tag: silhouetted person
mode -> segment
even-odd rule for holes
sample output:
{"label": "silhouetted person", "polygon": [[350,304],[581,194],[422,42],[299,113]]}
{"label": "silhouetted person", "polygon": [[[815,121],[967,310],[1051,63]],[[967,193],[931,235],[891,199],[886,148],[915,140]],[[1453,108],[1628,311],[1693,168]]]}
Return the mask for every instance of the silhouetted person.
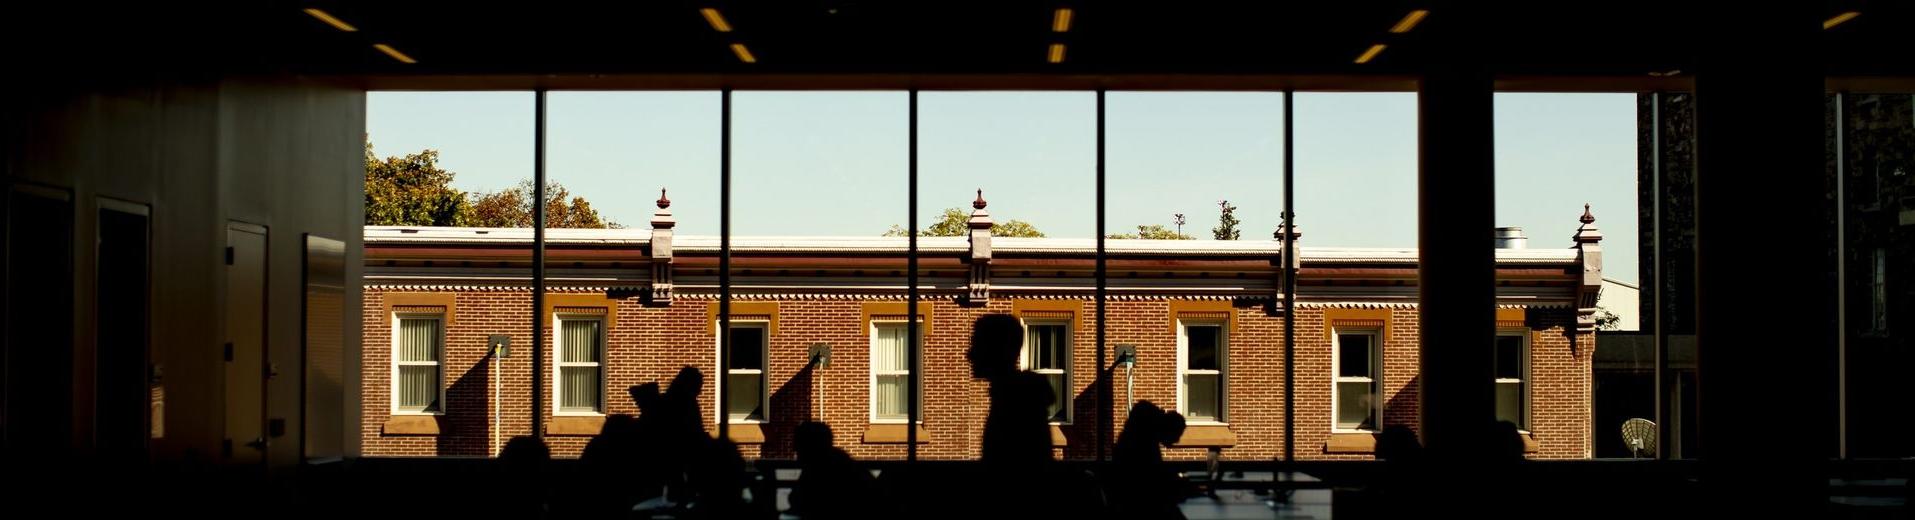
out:
{"label": "silhouetted person", "polygon": [[1113,516],[1117,518],[1184,518],[1178,506],[1183,499],[1186,484],[1172,467],[1164,461],[1163,446],[1176,443],[1181,436],[1183,427],[1180,414],[1173,422],[1172,416],[1150,401],[1139,401],[1130,411],[1114,447],[1107,485],[1107,494]]}
{"label": "silhouetted person", "polygon": [[1023,345],[1023,326],[1016,317],[1006,314],[985,314],[976,321],[967,355],[973,376],[988,381],[990,402],[980,444],[983,474],[977,482],[984,496],[977,497],[985,512],[1040,516],[1046,511],[1063,508],[1066,501],[1055,492],[1063,476],[1054,474],[1048,410],[1055,398],[1045,377],[1018,368],[1018,357]]}
{"label": "silhouetted person", "polygon": [[559,515],[571,518],[623,518],[629,516],[631,507],[642,500],[657,495],[656,487],[644,485],[645,463],[640,452],[647,444],[641,437],[638,421],[632,415],[614,414],[607,416],[599,434],[588,441],[581,454],[577,467],[580,474],[576,482],[580,492],[575,498],[554,505]]}
{"label": "silhouetted person", "polygon": [[1420,462],[1422,455],[1422,447],[1414,431],[1403,425],[1395,425],[1385,428],[1377,438],[1375,453],[1376,459],[1396,463],[1415,463]]}
{"label": "silhouetted person", "polygon": [[1519,429],[1514,423],[1507,421],[1499,421],[1493,429],[1495,454],[1495,461],[1502,463],[1517,463],[1525,460],[1526,443]]}
{"label": "silhouetted person", "polygon": [[500,500],[496,503],[500,517],[536,519],[548,517],[547,507],[549,496],[548,484],[551,480],[547,472],[551,457],[549,448],[542,440],[531,436],[518,436],[512,438],[502,447],[494,466],[497,472],[494,484],[506,488],[519,490],[519,492],[493,495]]}
{"label": "silhouetted person", "polygon": [[1039,468],[1052,459],[1048,409],[1055,399],[1047,382],[1041,375],[1018,369],[1018,359],[1023,343],[1023,327],[1016,317],[1006,314],[987,314],[977,319],[967,356],[973,376],[988,382],[990,401],[981,441],[981,460],[988,466],[1029,469]]}
{"label": "silhouetted person", "polygon": [[797,483],[789,495],[790,512],[809,519],[871,518],[870,509],[874,480],[869,471],[859,466],[849,454],[834,445],[833,434],[829,426],[818,422],[805,422],[798,426],[794,434],[794,446],[801,472]]}

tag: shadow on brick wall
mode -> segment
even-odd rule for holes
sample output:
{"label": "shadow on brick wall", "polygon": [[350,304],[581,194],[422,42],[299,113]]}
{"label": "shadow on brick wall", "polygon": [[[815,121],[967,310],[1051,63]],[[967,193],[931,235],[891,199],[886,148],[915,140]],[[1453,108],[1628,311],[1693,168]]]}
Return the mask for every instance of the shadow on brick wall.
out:
{"label": "shadow on brick wall", "polygon": [[492,358],[487,356],[455,379],[447,390],[447,410],[452,412],[441,417],[441,434],[436,437],[436,453],[441,456],[488,456],[488,426],[491,419],[488,396]]}
{"label": "shadow on brick wall", "polygon": [[814,375],[815,365],[808,364],[771,394],[771,408],[773,415],[773,422],[764,425],[765,440],[761,448],[761,457],[767,459],[792,460],[797,457],[793,441],[795,428],[804,421],[815,420],[812,416],[814,405]]}

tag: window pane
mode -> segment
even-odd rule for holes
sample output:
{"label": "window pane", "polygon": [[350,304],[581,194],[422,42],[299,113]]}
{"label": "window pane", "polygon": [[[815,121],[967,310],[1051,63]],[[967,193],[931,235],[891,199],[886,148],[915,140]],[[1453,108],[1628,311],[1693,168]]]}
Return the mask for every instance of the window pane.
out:
{"label": "window pane", "polygon": [[727,374],[728,382],[728,412],[732,418],[751,420],[764,420],[763,373],[746,373],[744,374]]}
{"label": "window pane", "polygon": [[899,371],[906,370],[907,356],[903,339],[905,332],[903,324],[886,324],[878,327],[873,353],[873,370],[880,371]]}
{"label": "window pane", "polygon": [[1052,402],[1048,410],[1048,414],[1052,421],[1067,421],[1065,404],[1072,397],[1069,393],[1067,386],[1068,382],[1065,374],[1046,374],[1046,378],[1050,386],[1053,398]]}
{"label": "window pane", "polygon": [[1336,427],[1346,429],[1375,429],[1374,416],[1375,398],[1373,382],[1336,382],[1337,400]]}
{"label": "window pane", "polygon": [[1494,376],[1499,379],[1522,379],[1521,361],[1522,357],[1522,338],[1518,336],[1498,336],[1496,340],[1494,357],[1495,361]]}
{"label": "window pane", "polygon": [[1030,338],[1031,346],[1029,350],[1031,355],[1030,368],[1034,370],[1044,369],[1061,370],[1066,368],[1067,339],[1065,333],[1065,327],[1060,325],[1037,325],[1031,327]]}
{"label": "window pane", "polygon": [[757,327],[733,327],[731,333],[730,354],[728,361],[730,369],[755,369],[760,370],[764,369],[765,329]]}
{"label": "window pane", "polygon": [[1523,418],[1523,383],[1497,383],[1495,391],[1496,407],[1496,416],[1499,421],[1507,421],[1515,424],[1519,427],[1526,427]]}
{"label": "window pane", "polygon": [[598,410],[599,396],[599,367],[561,367],[562,400],[559,410],[571,412],[589,412]]}
{"label": "window pane", "polygon": [[901,420],[906,418],[907,412],[904,405],[907,398],[906,393],[906,375],[879,375],[877,379],[877,386],[875,390],[876,410],[876,418],[890,420]]}
{"label": "window pane", "polygon": [[[949,215],[967,217],[980,188],[994,222],[994,236],[1092,238],[1096,230],[1094,187],[1096,156],[1096,96],[1090,92],[945,92],[920,92],[919,111],[919,226],[930,235],[946,234],[930,226]],[[886,209],[883,214],[888,221],[894,210]],[[833,189],[828,196],[837,197],[839,190]],[[780,176],[791,168],[780,166]]]}
{"label": "window pane", "polygon": [[1185,415],[1192,420],[1200,420],[1213,421],[1220,420],[1220,401],[1219,374],[1186,374],[1186,382]]}
{"label": "window pane", "polygon": [[599,351],[598,347],[600,322],[596,320],[563,320],[561,358],[561,362],[599,362]]}
{"label": "window pane", "polygon": [[438,360],[439,321],[434,319],[401,319],[401,328],[400,361],[422,361],[429,362]]}
{"label": "window pane", "polygon": [[399,371],[399,409],[409,411],[436,411],[438,407],[438,366],[400,366]]}
{"label": "window pane", "polygon": [[1186,330],[1189,351],[1188,356],[1188,369],[1197,370],[1220,370],[1220,362],[1218,354],[1220,327],[1212,326],[1188,326]]}
{"label": "window pane", "polygon": [[1371,336],[1360,334],[1339,334],[1338,338],[1339,358],[1338,375],[1342,377],[1373,377],[1372,371],[1371,352]]}

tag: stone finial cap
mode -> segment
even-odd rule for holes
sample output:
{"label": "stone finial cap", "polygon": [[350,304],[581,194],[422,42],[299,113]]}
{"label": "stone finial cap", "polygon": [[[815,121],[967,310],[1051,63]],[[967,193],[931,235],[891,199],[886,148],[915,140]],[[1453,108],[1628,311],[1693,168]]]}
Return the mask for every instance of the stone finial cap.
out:
{"label": "stone finial cap", "polygon": [[993,222],[988,211],[986,210],[987,202],[983,199],[980,188],[977,192],[977,197],[973,204],[974,210],[967,223],[968,227],[974,230],[988,230],[993,226]]}
{"label": "stone finial cap", "polygon": [[654,229],[659,230],[669,230],[675,226],[675,220],[669,208],[672,202],[667,197],[665,188],[661,188],[661,193],[660,198],[656,201],[658,209],[655,212],[651,222]]}
{"label": "stone finial cap", "polygon": [[1603,237],[1598,227],[1594,224],[1595,220],[1589,204],[1585,203],[1585,213],[1578,219],[1581,223],[1572,239],[1578,244],[1593,244],[1601,241]]}

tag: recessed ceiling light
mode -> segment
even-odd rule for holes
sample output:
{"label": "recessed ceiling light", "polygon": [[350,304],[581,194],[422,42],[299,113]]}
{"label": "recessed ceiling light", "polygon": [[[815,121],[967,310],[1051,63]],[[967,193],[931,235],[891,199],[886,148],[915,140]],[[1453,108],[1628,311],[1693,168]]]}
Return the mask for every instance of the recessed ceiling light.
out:
{"label": "recessed ceiling light", "polygon": [[755,57],[743,43],[732,43],[730,46],[737,58],[744,63],[756,63]]}
{"label": "recessed ceiling light", "polygon": [[1065,45],[1061,43],[1054,43],[1049,46],[1048,59],[1049,63],[1057,64],[1063,62],[1065,55]]}
{"label": "recessed ceiling light", "polygon": [[717,9],[713,8],[701,8],[700,11],[703,16],[715,31],[723,33],[731,32],[732,28]]}
{"label": "recessed ceiling light", "polygon": [[1375,44],[1354,60],[1355,64],[1364,64],[1369,62],[1386,49],[1386,44]]}
{"label": "recessed ceiling light", "polygon": [[322,10],[315,8],[305,8],[304,12],[315,18],[344,32],[358,32],[357,28],[337,18]]}
{"label": "recessed ceiling light", "polygon": [[411,57],[384,43],[377,43],[372,46],[396,60],[408,64],[414,64],[418,62]]}
{"label": "recessed ceiling light", "polygon": [[1429,14],[1428,10],[1417,9],[1410,12],[1401,20],[1390,29],[1390,32],[1399,34],[1409,32]]}
{"label": "recessed ceiling light", "polygon": [[1069,31],[1073,13],[1073,10],[1069,8],[1060,8],[1055,10],[1053,21],[1053,31],[1059,33],[1064,33]]}
{"label": "recessed ceiling light", "polygon": [[1837,15],[1825,21],[1823,25],[1824,29],[1826,30],[1849,21],[1857,17],[1861,14],[1857,11],[1848,11]]}

